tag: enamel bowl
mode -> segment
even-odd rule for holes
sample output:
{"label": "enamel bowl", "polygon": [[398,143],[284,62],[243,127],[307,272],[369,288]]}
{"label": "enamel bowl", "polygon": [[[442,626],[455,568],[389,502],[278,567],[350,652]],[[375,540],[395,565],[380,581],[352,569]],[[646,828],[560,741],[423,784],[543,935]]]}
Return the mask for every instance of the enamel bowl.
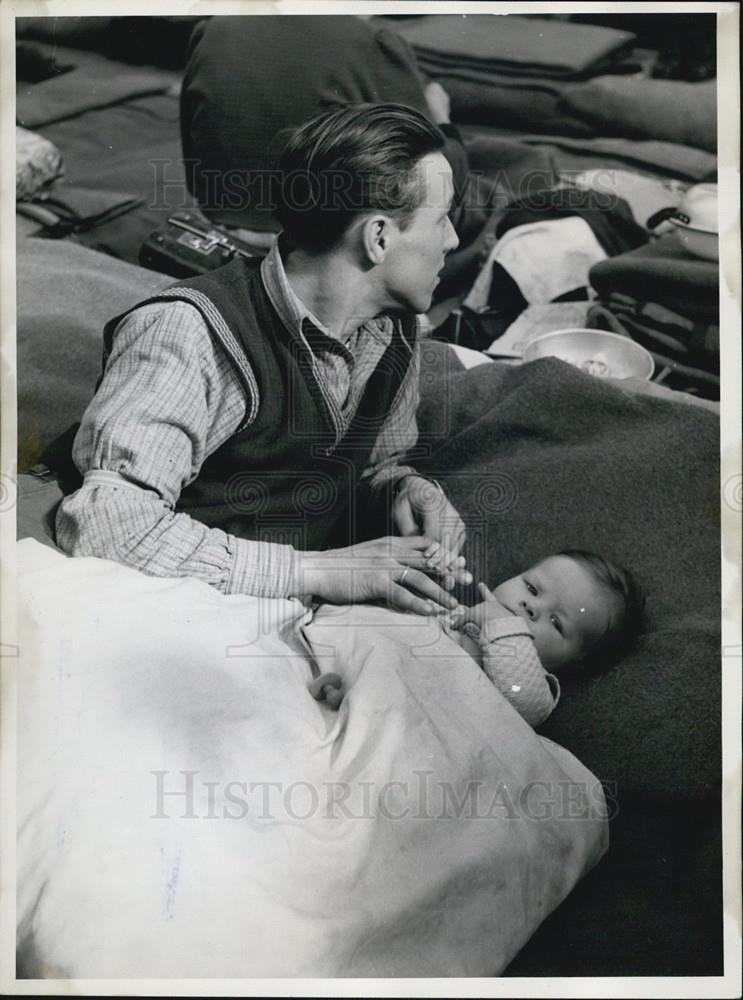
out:
{"label": "enamel bowl", "polygon": [[654,360],[647,350],[631,339],[611,332],[585,328],[572,328],[543,334],[528,342],[523,352],[523,361],[527,362],[546,357],[556,357],[596,377],[628,378],[633,377],[650,381],[654,371]]}
{"label": "enamel bowl", "polygon": [[711,260],[719,260],[718,235],[718,189],[715,183],[703,183],[689,187],[676,211],[669,219],[675,228],[680,242],[686,251],[696,257]]}
{"label": "enamel bowl", "polygon": [[673,217],[668,219],[675,228],[679,240],[686,251],[693,256],[700,258],[714,261],[719,259],[718,235],[716,231],[701,229],[688,225]]}

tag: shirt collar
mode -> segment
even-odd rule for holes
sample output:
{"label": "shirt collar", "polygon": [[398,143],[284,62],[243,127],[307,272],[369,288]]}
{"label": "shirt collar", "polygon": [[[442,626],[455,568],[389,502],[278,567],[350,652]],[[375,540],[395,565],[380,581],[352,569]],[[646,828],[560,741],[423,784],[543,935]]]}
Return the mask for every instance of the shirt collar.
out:
{"label": "shirt collar", "polygon": [[267,293],[272,304],[282,321],[291,333],[301,337],[305,320],[327,336],[332,336],[330,332],[304,304],[291,287],[288,280],[280,251],[285,248],[279,235],[261,264],[261,275]]}
{"label": "shirt collar", "polygon": [[[339,341],[317,318],[305,305],[290,286],[286,273],[281,253],[287,249],[280,234],[273,243],[270,250],[261,263],[261,274],[265,289],[274,308],[290,333],[303,338],[304,321],[309,321],[315,329],[334,340]],[[389,316],[380,316],[364,324],[365,329],[374,337],[384,343],[389,342],[392,324]]]}

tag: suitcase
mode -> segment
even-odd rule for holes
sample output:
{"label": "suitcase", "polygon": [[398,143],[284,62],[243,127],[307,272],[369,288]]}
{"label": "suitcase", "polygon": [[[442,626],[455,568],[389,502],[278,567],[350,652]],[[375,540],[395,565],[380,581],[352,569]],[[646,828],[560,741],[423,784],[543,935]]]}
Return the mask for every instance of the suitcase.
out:
{"label": "suitcase", "polygon": [[229,235],[193,212],[177,212],[170,216],[165,226],[153,232],[144,242],[139,252],[139,263],[146,267],[179,278],[189,277],[210,271],[229,263],[237,257],[252,257],[257,256],[241,241]]}

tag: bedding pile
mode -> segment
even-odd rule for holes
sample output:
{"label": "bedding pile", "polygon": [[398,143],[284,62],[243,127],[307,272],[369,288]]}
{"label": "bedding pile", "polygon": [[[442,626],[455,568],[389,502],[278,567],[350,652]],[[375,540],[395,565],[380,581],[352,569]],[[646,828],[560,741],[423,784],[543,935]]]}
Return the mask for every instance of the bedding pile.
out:
{"label": "bedding pile", "polygon": [[[600,783],[571,753],[535,734],[467,656],[432,621],[373,607],[309,609],[299,602],[225,596],[194,580],[156,580],[105,560],[69,559],[28,539],[19,544],[18,904],[20,969],[23,977],[482,976],[499,973],[608,846],[606,805]],[[349,690],[337,714],[313,700],[306,687],[314,672],[332,669],[344,675]]]}
{"label": "bedding pile", "polygon": [[718,262],[694,257],[685,252],[674,232],[649,244],[596,264],[589,272],[590,281],[598,296],[588,315],[590,325],[629,336],[652,353],[658,373],[664,369],[670,374],[669,385],[680,378],[685,385],[694,385],[701,397],[719,399],[720,388],[719,269]]}
{"label": "bedding pile", "polygon": [[470,15],[442,15],[384,19],[411,44],[423,69],[434,79],[440,80],[450,97],[454,121],[488,124],[531,131],[548,130],[566,135],[592,136],[595,130],[582,114],[565,105],[565,95],[573,90],[577,81],[616,64],[635,37],[630,33],[609,28],[513,16]]}
{"label": "bedding pile", "polygon": [[485,72],[492,71],[527,76],[570,79],[585,75],[617,59],[633,42],[635,36],[631,33],[610,28],[510,16],[462,14],[395,20],[395,29],[409,41],[424,68],[432,70],[436,67]]}

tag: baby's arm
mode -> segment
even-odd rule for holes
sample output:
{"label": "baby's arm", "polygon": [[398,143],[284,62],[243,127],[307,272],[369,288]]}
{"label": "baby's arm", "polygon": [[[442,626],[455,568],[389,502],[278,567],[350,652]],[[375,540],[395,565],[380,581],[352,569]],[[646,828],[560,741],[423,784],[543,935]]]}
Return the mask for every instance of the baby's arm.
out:
{"label": "baby's arm", "polygon": [[559,699],[560,691],[557,679],[545,671],[540,662],[527,622],[513,615],[504,618],[487,619],[478,639],[482,653],[482,668],[496,687],[531,726],[536,727],[542,724],[551,713]]}
{"label": "baby's arm", "polygon": [[486,599],[467,613],[458,626],[478,642],[481,652],[481,667],[494,685],[531,726],[538,727],[549,716],[559,700],[560,690],[557,678],[545,671],[537,654],[528,622],[504,608],[481,583],[479,589]]}

